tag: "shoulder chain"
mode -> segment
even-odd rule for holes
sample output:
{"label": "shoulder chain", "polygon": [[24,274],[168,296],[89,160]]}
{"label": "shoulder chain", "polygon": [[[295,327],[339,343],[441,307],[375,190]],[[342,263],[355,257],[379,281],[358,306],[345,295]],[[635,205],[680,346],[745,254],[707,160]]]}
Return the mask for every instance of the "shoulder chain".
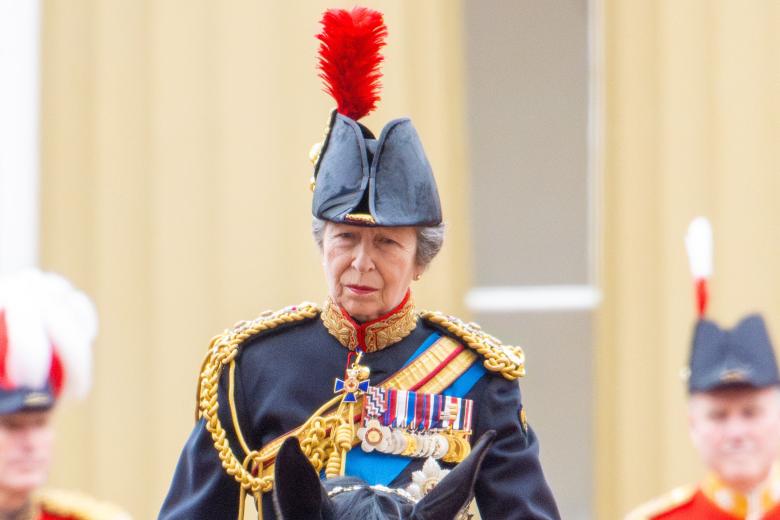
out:
{"label": "shoulder chain", "polygon": [[[247,466],[238,460],[230,446],[224,429],[218,417],[218,387],[223,368],[233,362],[240,346],[254,336],[282,325],[313,318],[319,314],[320,310],[316,304],[305,302],[300,305],[286,308],[279,311],[264,313],[254,320],[240,322],[230,329],[212,339],[208,353],[202,366],[198,388],[198,415],[205,420],[205,428],[210,432],[223,467],[245,490],[257,493],[270,491],[273,481],[272,477],[255,477]],[[241,432],[236,432],[239,437]]]}
{"label": "shoulder chain", "polygon": [[486,369],[499,373],[508,380],[515,380],[525,375],[525,356],[522,348],[518,346],[503,345],[498,339],[483,331],[477,323],[467,323],[454,316],[447,315],[438,311],[421,311],[420,316],[451,333],[462,341],[470,348],[479,353],[484,359],[483,363]]}

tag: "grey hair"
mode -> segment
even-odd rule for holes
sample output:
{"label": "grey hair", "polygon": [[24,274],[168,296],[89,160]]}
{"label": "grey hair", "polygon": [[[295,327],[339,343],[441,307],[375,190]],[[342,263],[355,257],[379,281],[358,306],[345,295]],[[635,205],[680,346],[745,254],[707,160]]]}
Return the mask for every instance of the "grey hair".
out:
{"label": "grey hair", "polygon": [[445,229],[445,224],[442,222],[434,226],[420,226],[415,228],[417,237],[416,263],[425,269],[437,255],[443,246]]}
{"label": "grey hair", "polygon": [[[441,250],[444,240],[445,225],[443,222],[434,226],[416,226],[417,247],[415,257],[416,265],[426,268]],[[323,244],[325,228],[327,221],[313,217],[312,220],[312,236],[321,252],[323,248]]]}

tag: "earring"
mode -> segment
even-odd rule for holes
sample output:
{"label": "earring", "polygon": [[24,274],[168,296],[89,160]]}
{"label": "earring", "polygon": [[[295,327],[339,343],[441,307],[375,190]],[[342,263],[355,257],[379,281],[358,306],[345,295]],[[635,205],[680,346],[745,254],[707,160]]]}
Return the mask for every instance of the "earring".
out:
{"label": "earring", "polygon": [[421,275],[420,274],[416,274],[415,276],[414,274],[413,280],[415,281],[419,281],[421,277]]}

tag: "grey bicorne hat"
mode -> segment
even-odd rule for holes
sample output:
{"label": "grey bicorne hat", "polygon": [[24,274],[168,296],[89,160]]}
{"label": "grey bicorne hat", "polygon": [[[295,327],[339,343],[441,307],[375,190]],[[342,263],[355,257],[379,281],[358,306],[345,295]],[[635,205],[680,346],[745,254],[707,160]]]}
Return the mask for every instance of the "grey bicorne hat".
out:
{"label": "grey bicorne hat", "polygon": [[722,329],[713,321],[701,319],[697,322],[694,333],[689,366],[690,370],[688,389],[690,393],[705,392],[728,386],[746,386],[761,388],[780,384],[780,379],[775,354],[763,319],[760,315],[754,314],[743,318],[733,329]]}
{"label": "grey bicorne hat", "polygon": [[385,226],[429,226],[439,224],[442,220],[439,196],[433,173],[416,130],[408,118],[393,119],[384,127],[378,139],[362,124],[333,110],[329,131],[315,166],[312,212],[315,217],[333,222]]}

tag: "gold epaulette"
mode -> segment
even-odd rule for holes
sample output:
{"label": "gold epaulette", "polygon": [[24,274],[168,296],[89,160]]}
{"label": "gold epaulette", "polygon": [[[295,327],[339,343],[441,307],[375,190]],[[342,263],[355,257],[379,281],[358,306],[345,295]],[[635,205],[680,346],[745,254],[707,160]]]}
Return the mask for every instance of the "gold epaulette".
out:
{"label": "gold epaulette", "polygon": [[110,503],[97,500],[83,493],[71,491],[53,490],[45,490],[36,495],[36,501],[44,511],[54,515],[81,520],[131,520],[129,513]]}
{"label": "gold epaulette", "polygon": [[685,485],[676,488],[665,494],[641,505],[626,515],[625,520],[651,520],[663,514],[679,507],[689,502],[693,497],[698,487],[691,485]]}
{"label": "gold epaulette", "polygon": [[521,347],[502,344],[498,339],[484,332],[478,324],[465,322],[456,317],[447,315],[437,311],[421,311],[420,316],[438,326],[457,337],[470,348],[479,353],[484,359],[483,363],[486,369],[499,373],[508,380],[515,380],[525,375],[525,356]]}
{"label": "gold epaulette", "polygon": [[[202,365],[198,383],[198,404],[197,417],[204,419],[206,428],[210,433],[223,467],[245,490],[257,493],[270,491],[273,481],[266,477],[255,477],[248,466],[251,461],[249,457],[252,452],[245,441],[238,423],[234,397],[234,385],[235,359],[242,344],[254,337],[277,327],[314,318],[319,315],[320,309],[316,304],[305,302],[299,305],[288,307],[275,312],[268,311],[251,321],[242,321],[212,339],[206,356]],[[237,459],[228,441],[227,436],[218,416],[218,387],[222,372],[225,367],[229,368],[228,391],[228,399],[234,430],[241,447],[247,455],[243,463]]]}
{"label": "gold epaulette", "polygon": [[243,320],[238,322],[232,327],[213,337],[210,342],[209,347],[201,367],[198,383],[198,390],[196,396],[196,420],[201,417],[200,410],[201,406],[200,397],[205,376],[213,377],[213,373],[207,372],[208,364],[218,358],[224,362],[220,365],[226,364],[233,360],[237,354],[239,346],[249,339],[282,325],[313,318],[319,315],[321,311],[317,304],[309,302],[304,302],[296,306],[289,306],[277,311],[266,310],[252,320]]}

